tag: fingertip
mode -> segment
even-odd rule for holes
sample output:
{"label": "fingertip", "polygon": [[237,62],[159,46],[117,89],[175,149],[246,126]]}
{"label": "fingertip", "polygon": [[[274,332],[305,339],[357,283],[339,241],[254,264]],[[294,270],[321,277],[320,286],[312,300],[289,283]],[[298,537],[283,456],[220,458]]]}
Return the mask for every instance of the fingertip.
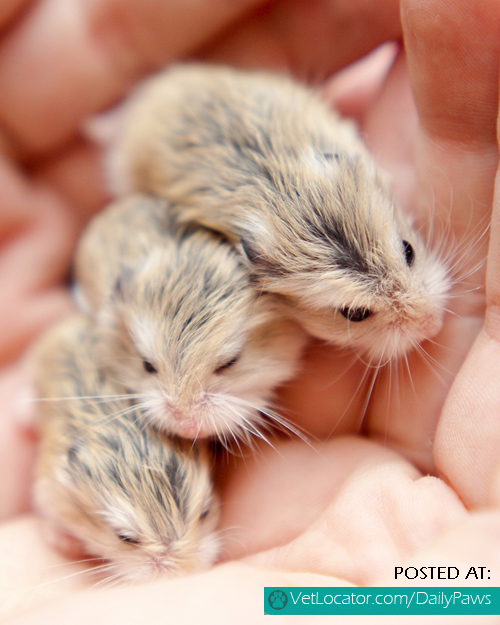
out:
{"label": "fingertip", "polygon": [[0,31],[5,30],[10,24],[19,14],[22,9],[32,0],[3,0],[0,3]]}
{"label": "fingertip", "polygon": [[358,0],[347,2],[335,0],[282,0],[266,4],[249,15],[246,20],[238,22],[231,31],[225,31],[200,52],[202,57],[215,62],[225,62],[252,69],[265,67],[273,70],[287,71],[305,82],[318,83],[333,73],[368,54],[383,42],[399,40],[401,36],[398,0],[387,0],[380,2],[373,0]]}
{"label": "fingertip", "polygon": [[21,154],[40,154],[65,145],[74,137],[83,118],[116,102],[143,75],[199,47],[251,7],[258,4],[259,0],[199,0],[195,2],[143,2],[139,0],[102,0],[94,1],[40,0],[32,5],[23,17],[3,40],[0,58],[0,117],[5,133]]}
{"label": "fingertip", "polygon": [[500,48],[500,22],[498,18],[498,2],[494,0],[401,0],[401,15],[411,77],[423,127],[430,135],[469,145],[489,143],[495,140],[496,115],[497,111],[498,60]]}

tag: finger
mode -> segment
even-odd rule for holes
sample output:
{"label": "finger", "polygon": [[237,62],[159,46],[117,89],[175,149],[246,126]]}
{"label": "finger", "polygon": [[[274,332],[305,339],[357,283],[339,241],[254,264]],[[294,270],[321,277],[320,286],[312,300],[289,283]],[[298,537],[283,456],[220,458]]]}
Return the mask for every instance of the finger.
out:
{"label": "finger", "polygon": [[55,192],[63,201],[65,205],[71,207],[71,213],[77,219],[78,229],[85,224],[92,215],[103,207],[109,200],[104,176],[102,151],[96,146],[81,142],[77,142],[51,158],[43,158],[31,172],[36,183]]}
{"label": "finger", "polygon": [[84,219],[77,209],[72,210],[55,194],[41,184],[29,185],[26,178],[11,164],[5,160],[0,163],[0,181],[3,185],[0,207],[0,238],[2,245],[0,252],[0,299],[4,305],[0,309],[0,325],[2,332],[0,339],[0,364],[3,365],[18,357],[27,344],[46,324],[55,319],[67,310],[69,295],[58,288],[69,273],[70,262],[78,232]]}
{"label": "finger", "polygon": [[[226,479],[221,495],[222,501],[220,526],[224,540],[223,559],[235,559],[289,543],[300,536],[325,512],[354,473],[369,473],[380,464],[400,461],[400,457],[394,452],[362,438],[339,437],[324,443],[315,443],[308,446],[301,441],[278,441],[273,448],[265,444],[258,446],[257,451],[251,457],[233,458],[229,466],[225,462],[220,468]],[[413,476],[419,476],[415,470]]]}
{"label": "finger", "polygon": [[5,37],[0,47],[0,118],[12,139],[21,149],[31,151],[46,151],[67,141],[75,132],[82,118],[109,105],[122,95],[140,75],[187,53],[254,6],[260,0],[215,0],[199,0],[195,3],[130,0],[111,0],[86,2],[82,0],[41,0],[34,4],[18,26]]}
{"label": "finger", "polygon": [[[439,582],[439,587],[452,586],[469,586],[473,589],[478,586],[498,586],[500,582],[500,512],[497,508],[473,513],[465,517],[459,522],[440,534],[432,544],[418,551],[410,558],[405,559],[400,565],[414,567],[418,569],[422,567],[457,567],[460,576],[454,580],[443,580]],[[389,585],[394,586],[394,575],[374,580],[374,585]],[[403,581],[399,579],[397,583],[414,586],[416,581]],[[484,576],[481,580],[480,566],[484,566]],[[465,579],[472,566],[474,571]],[[432,580],[426,580],[425,584],[433,584]]]}
{"label": "finger", "polygon": [[498,468],[498,449],[500,445],[500,387],[498,383],[500,375],[500,169],[496,178],[487,279],[487,310],[484,328],[479,335],[462,369],[456,379],[445,406],[436,439],[436,455],[440,469],[460,495],[470,505],[484,505],[491,497],[496,498],[496,493],[491,491],[495,485]]}
{"label": "finger", "polygon": [[361,424],[360,414],[362,414],[366,388],[370,377],[365,365],[353,354],[319,342],[314,341],[308,347],[301,361],[300,369],[296,379],[281,388],[278,395],[278,405],[283,408],[284,414],[294,423],[302,427],[305,433],[321,439],[326,439],[335,434],[336,436],[359,431]]}
{"label": "finger", "polygon": [[[398,53],[399,45],[394,42],[389,42],[380,46],[361,60],[355,62],[332,75],[325,83],[322,90],[323,97],[342,115],[353,119],[362,127],[365,117],[378,96],[389,71]],[[365,140],[369,138],[364,134]]]}
{"label": "finger", "polygon": [[466,150],[473,147],[490,146],[494,142],[497,101],[498,63],[496,52],[500,49],[498,15],[498,3],[494,0],[482,0],[478,3],[467,0],[403,0],[401,10],[411,78],[422,126],[429,136],[463,146]]}
{"label": "finger", "polygon": [[416,189],[414,150],[418,124],[418,118],[409,77],[405,53],[401,52],[395,60],[382,87],[379,91],[370,108],[365,112],[362,127],[362,133],[368,147],[375,157],[377,162],[389,178],[392,190],[399,205],[408,213],[414,215],[415,211],[414,200]]}
{"label": "finger", "polygon": [[24,228],[29,221],[30,213],[30,208],[33,198],[29,192],[24,178],[0,151],[0,187],[2,190],[0,209],[0,241],[3,243]]}
{"label": "finger", "polygon": [[19,518],[0,526],[0,551],[2,555],[0,566],[0,616],[3,620],[65,595],[69,592],[86,586],[85,577],[77,574],[86,568],[81,564],[70,564],[61,556],[47,547],[41,539],[38,519],[30,517]]}
{"label": "finger", "polygon": [[379,386],[371,404],[367,420],[367,430],[372,437],[385,442],[414,463],[423,471],[429,473],[436,474],[436,451],[433,447],[434,436],[442,414],[443,407],[452,385],[482,325],[482,320],[478,318],[461,319],[447,314],[443,329],[434,340],[424,342],[417,352],[409,354],[408,359],[387,368],[381,373]]}
{"label": "finger", "polygon": [[356,0],[352,2],[344,2],[340,0],[320,0],[312,3],[307,0],[280,0],[265,7],[200,52],[201,57],[212,61],[227,62],[248,68],[265,67],[290,71],[303,80],[318,82],[333,72],[360,58],[385,41],[399,39],[401,34],[398,2],[391,0],[376,3],[372,0]]}
{"label": "finger", "polygon": [[[498,96],[498,63],[500,48],[500,26],[497,0],[403,0],[401,11],[411,81],[420,118],[421,134],[418,156],[419,184],[425,193],[420,198],[420,206],[431,206],[442,219],[452,219],[453,229],[460,243],[471,233],[471,227],[490,216],[494,177],[498,159],[495,130]],[[484,240],[478,250],[484,258],[487,245]],[[481,283],[482,277],[478,276],[477,283]]]}
{"label": "finger", "polygon": [[[29,222],[23,231],[2,248],[0,256],[1,296],[3,301],[12,304],[20,295],[55,284],[67,275],[71,257],[77,234],[77,222],[52,196],[44,197],[42,192],[36,199]],[[0,314],[7,313],[7,305]]]}
{"label": "finger", "polygon": [[[410,79],[419,115],[419,131],[416,160],[418,178],[416,188],[416,211],[422,223],[438,222],[450,224],[450,239],[455,238],[457,259],[456,278],[472,270],[472,275],[457,284],[448,305],[451,311],[445,318],[444,332],[423,346],[424,353],[412,355],[408,370],[404,361],[395,376],[385,376],[384,386],[372,408],[369,433],[384,438],[425,470],[433,470],[432,441],[447,393],[481,327],[484,311],[484,273],[473,268],[485,259],[487,238],[481,235],[490,217],[493,184],[497,163],[495,122],[498,56],[500,49],[500,36],[496,2],[451,2],[444,0],[403,0],[402,15]],[[442,467],[441,458],[436,462]]]}
{"label": "finger", "polygon": [[75,308],[68,291],[61,288],[45,289],[40,293],[28,294],[10,302],[8,308],[0,317],[3,329],[2,337],[0,341],[0,367],[8,364],[19,358],[33,340],[47,327],[66,316]]}
{"label": "finger", "polygon": [[[35,182],[28,176],[24,174],[7,159],[0,156],[0,181],[2,192],[0,199],[0,239],[2,243],[0,258],[0,289],[2,300],[7,303],[19,294],[55,283],[67,275],[70,260],[77,235],[86,218],[85,209],[65,203],[61,196],[41,180]],[[93,179],[85,178],[84,170],[81,175],[85,182],[93,183]]]}
{"label": "finger", "polygon": [[18,15],[22,8],[29,4],[33,0],[3,0],[0,4],[0,31],[4,30],[8,26],[10,21]]}
{"label": "finger", "polygon": [[[293,575],[277,572],[263,572],[258,569],[234,562],[213,568],[201,574],[174,578],[159,577],[152,582],[132,585],[120,584],[115,587],[77,592],[74,583],[71,589],[71,579],[59,594],[60,600],[55,602],[55,595],[45,602],[38,592],[35,598],[40,607],[24,615],[25,609],[18,597],[26,597],[27,593],[22,575],[20,585],[9,583],[6,587],[12,594],[5,593],[5,603],[12,603],[11,594],[15,599],[17,612],[22,615],[11,622],[20,625],[47,623],[54,625],[86,625],[90,622],[100,623],[107,621],[124,625],[135,625],[140,622],[156,624],[165,623],[202,623],[208,625],[254,625],[267,622],[263,612],[263,586],[324,586],[329,585],[349,586],[341,580],[328,580],[321,576],[312,574]],[[280,616],[280,623],[299,625],[310,623],[310,617],[286,616]],[[43,558],[37,557],[34,562],[35,571],[39,571]],[[22,538],[22,528],[18,528],[18,535]],[[348,621],[356,625],[362,621]],[[231,593],[230,601],[227,596],[229,588]],[[165,611],[166,604],[168,608],[167,619]]]}
{"label": "finger", "polygon": [[[421,180],[427,180],[432,190],[436,212],[449,217],[458,241],[464,247],[461,251],[472,265],[485,258],[486,236],[473,247],[463,243],[489,221],[498,159],[496,120],[498,105],[498,62],[500,47],[500,24],[498,20],[498,4],[492,1],[454,2],[431,0],[420,1],[404,0],[402,11],[404,28],[408,38],[408,58],[423,130],[418,157]],[[490,381],[499,369],[496,342],[490,338],[497,324],[492,306],[487,315],[486,328],[478,337],[448,396],[437,430],[434,451],[437,466],[469,505],[479,505],[486,501],[496,460],[494,456],[500,435],[497,425],[498,396]],[[483,315],[485,301],[483,289],[484,272],[478,271],[467,281],[480,289],[456,299],[451,306],[460,315],[454,337],[447,347],[460,353],[463,343],[468,344],[476,337]],[[489,269],[498,273],[498,260]],[[423,195],[421,201],[429,201],[429,196]],[[460,364],[460,357],[453,366]]]}
{"label": "finger", "polygon": [[352,583],[365,585],[381,575],[393,573],[393,569],[415,552],[434,541],[439,535],[461,521],[467,514],[458,497],[440,479],[428,477],[420,478],[414,467],[400,459],[379,457],[369,468],[361,464],[336,491],[331,503],[310,527],[292,542],[246,559],[246,562],[276,570],[295,572],[313,571],[347,580]]}

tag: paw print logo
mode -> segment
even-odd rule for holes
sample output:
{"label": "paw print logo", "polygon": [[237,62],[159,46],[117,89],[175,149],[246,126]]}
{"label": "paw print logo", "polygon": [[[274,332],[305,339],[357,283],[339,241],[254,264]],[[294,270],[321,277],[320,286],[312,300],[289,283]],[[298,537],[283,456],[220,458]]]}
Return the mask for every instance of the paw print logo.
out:
{"label": "paw print logo", "polygon": [[286,607],[288,600],[287,596],[285,592],[280,590],[275,590],[269,595],[268,600],[270,606],[275,610],[280,610]]}

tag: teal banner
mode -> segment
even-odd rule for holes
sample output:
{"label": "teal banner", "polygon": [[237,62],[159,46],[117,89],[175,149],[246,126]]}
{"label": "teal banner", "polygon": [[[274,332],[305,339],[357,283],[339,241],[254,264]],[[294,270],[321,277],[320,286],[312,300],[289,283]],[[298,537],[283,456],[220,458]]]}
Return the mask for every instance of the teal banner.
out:
{"label": "teal banner", "polygon": [[265,587],[264,592],[264,613],[268,615],[432,615],[444,614],[457,615],[500,615],[500,587],[347,587],[343,587]]}

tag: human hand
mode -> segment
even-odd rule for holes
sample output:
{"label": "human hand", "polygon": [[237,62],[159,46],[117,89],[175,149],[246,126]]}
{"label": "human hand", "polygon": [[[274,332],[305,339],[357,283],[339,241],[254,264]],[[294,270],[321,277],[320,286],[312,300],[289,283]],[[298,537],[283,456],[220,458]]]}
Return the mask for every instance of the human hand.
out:
{"label": "human hand", "polygon": [[[458,9],[456,3],[431,1],[415,3],[408,0],[403,7],[408,47],[410,72],[420,115],[418,170],[421,179],[415,208],[423,218],[430,194],[435,215],[447,215],[453,198],[452,224],[458,240],[468,237],[471,205],[480,218],[489,218],[497,160],[495,125],[497,101],[497,40],[494,3],[483,4],[475,14],[470,2]],[[388,443],[425,469],[432,466],[432,437],[452,381],[483,322],[484,293],[480,290],[453,303],[463,316],[447,319],[443,335],[437,339],[444,347],[427,347],[449,370],[444,387],[422,362],[412,362],[413,383],[419,391],[420,403],[412,397],[412,386],[407,380],[399,381],[395,399],[390,402],[381,385],[373,394],[365,429],[373,437],[385,437]],[[439,424],[436,460],[466,501],[484,503],[494,471],[495,411],[490,402],[480,422],[488,424],[488,435],[478,427],[469,436],[470,447],[464,450],[450,444],[474,421],[470,408],[466,416],[462,406],[467,398],[473,404],[476,379],[487,385],[489,378],[473,364],[476,357],[484,364],[484,351],[489,352],[489,370],[494,362],[494,350],[483,330],[463,370],[470,381],[465,398],[457,383],[452,389]],[[315,346],[308,357],[308,367],[286,398],[305,428],[322,437],[331,432],[351,399],[337,400],[340,388],[357,388],[360,370],[353,366],[347,381],[332,382],[345,361],[329,348]],[[238,523],[248,530],[243,552],[267,549],[266,559],[250,563],[252,580],[269,579],[255,567],[274,565],[285,571],[318,570],[326,572],[316,557],[324,541],[319,528],[297,523],[285,534],[289,543],[296,537],[288,558],[279,549],[282,537],[278,525],[262,540],[262,520],[253,516]],[[382,152],[389,169],[403,162],[410,174],[406,180],[411,181],[416,169],[408,159],[408,144],[389,132],[402,103],[406,106],[400,118],[403,124],[411,110],[408,102],[403,62],[399,60],[379,97],[372,102],[364,117],[364,127],[374,151]],[[400,544],[389,559],[390,546],[383,542],[381,562],[383,570],[397,557],[405,558],[464,522],[467,514],[451,490],[440,483],[422,504],[424,530],[404,516],[400,527],[405,528]],[[77,171],[95,172],[95,155],[83,144],[73,144],[69,153],[60,154],[50,165],[32,164],[33,178],[65,197],[71,216],[79,196],[75,188],[89,186],[79,214],[86,216],[97,203],[99,185],[89,183],[90,173],[82,177],[86,184],[81,183]],[[377,457],[378,447],[363,448],[364,441],[357,440],[350,448],[345,440],[332,441],[333,456],[350,460],[351,471],[332,480],[330,471],[318,470],[321,495],[315,509],[326,530],[330,514],[338,504],[335,488],[356,472],[359,456]],[[261,510],[262,485],[269,477],[254,470],[251,485],[243,480],[245,465],[235,463],[225,487],[225,525],[235,525],[241,510]],[[236,54],[241,41],[240,62],[245,65],[258,24],[283,28],[272,12],[244,20],[234,30],[238,35],[222,35],[204,51],[209,58],[223,58],[223,54]],[[339,41],[332,36],[333,28],[324,29],[324,48],[318,43],[314,50],[324,50],[319,58],[308,59],[295,52],[305,65],[298,70],[301,75],[323,75],[366,48],[361,36],[336,52]],[[367,573],[370,562],[361,548],[348,570],[333,556],[328,574],[352,581],[372,580]],[[377,516],[369,509],[360,528],[349,537],[350,542],[365,535],[366,525],[375,526],[375,539],[392,530],[390,515],[373,524]],[[352,501],[362,503],[367,497],[366,485],[376,476],[381,493],[387,475],[368,470],[353,484],[361,487],[352,494]],[[403,459],[389,451],[380,460],[381,465],[397,462],[400,474],[407,474],[409,491],[419,473]],[[397,33],[396,7],[390,2],[382,5],[393,18],[385,21],[393,30],[372,29],[371,45]],[[38,161],[47,149],[41,139],[12,151]],[[338,430],[355,431],[360,403],[350,406]],[[395,507],[388,506],[384,512],[399,509],[410,497],[403,487],[391,497]],[[437,10],[450,38],[447,42],[431,30]],[[293,55],[263,54],[260,64],[278,65]],[[367,15],[379,15],[380,5],[367,3]],[[196,579],[219,579],[226,567]],[[262,511],[272,515],[277,511],[273,497]],[[488,296],[494,305],[495,280],[490,277]],[[478,458],[470,458],[470,450],[479,448],[488,452]],[[305,3],[292,3],[290,15],[297,15]],[[312,460],[305,455],[295,466],[306,468]],[[284,39],[283,50],[291,52],[290,44],[297,38]],[[484,255],[484,242],[477,245],[475,255]],[[487,389],[486,396],[494,401],[494,387]],[[457,48],[470,60],[462,64]],[[436,181],[436,160],[440,160],[440,176]],[[407,186],[400,191],[403,198],[411,195]],[[273,465],[272,477],[285,465]],[[237,556],[238,549],[228,547],[228,555]],[[303,576],[285,578],[302,584]],[[411,538],[416,532],[423,541],[417,544]],[[303,71],[318,62],[318,71]],[[321,402],[311,400],[323,389]],[[352,516],[340,517],[347,527]],[[473,277],[481,287],[480,271]],[[446,515],[438,504],[445,499]],[[443,524],[436,526],[435,519],[443,517]],[[443,43],[437,57],[436,43]],[[333,23],[340,17],[332,11]]]}

